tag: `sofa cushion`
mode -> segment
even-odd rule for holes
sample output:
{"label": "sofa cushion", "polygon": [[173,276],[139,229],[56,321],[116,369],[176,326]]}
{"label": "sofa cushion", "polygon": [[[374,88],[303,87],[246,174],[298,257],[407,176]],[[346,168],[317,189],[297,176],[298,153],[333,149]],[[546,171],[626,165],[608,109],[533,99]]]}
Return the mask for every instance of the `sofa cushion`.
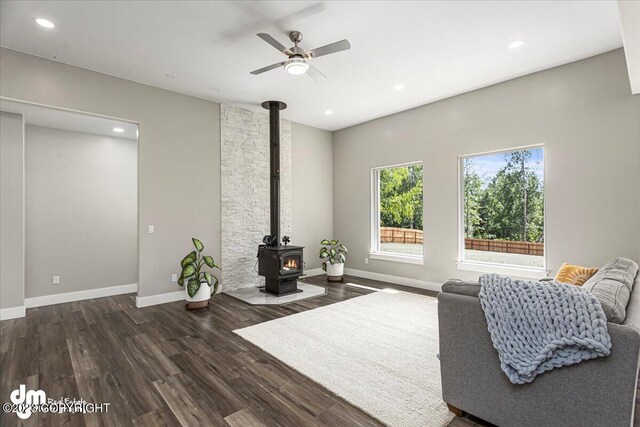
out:
{"label": "sofa cushion", "polygon": [[626,316],[626,309],[638,270],[638,264],[632,260],[620,257],[605,264],[599,271],[586,282],[582,287],[591,292],[600,301],[608,321],[614,323],[622,324]]}
{"label": "sofa cushion", "polygon": [[590,278],[597,273],[598,269],[596,268],[590,268],[584,267],[563,263],[562,265],[556,274],[554,281],[562,283],[576,285],[581,286]]}
{"label": "sofa cushion", "polygon": [[477,297],[480,291],[480,286],[479,282],[464,281],[457,279],[451,279],[443,284],[442,288],[442,292],[469,296],[473,296]]}

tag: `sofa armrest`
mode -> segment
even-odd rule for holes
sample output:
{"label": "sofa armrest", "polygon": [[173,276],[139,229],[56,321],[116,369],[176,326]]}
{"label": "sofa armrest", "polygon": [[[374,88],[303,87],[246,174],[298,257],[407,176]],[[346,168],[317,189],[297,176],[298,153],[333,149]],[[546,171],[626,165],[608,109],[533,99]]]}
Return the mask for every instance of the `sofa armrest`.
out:
{"label": "sofa armrest", "polygon": [[640,348],[640,335],[634,328],[608,323],[609,331],[612,341],[612,350],[609,356],[558,369],[541,374],[530,384],[520,385],[512,384],[501,369],[498,354],[493,347],[482,308],[478,298],[458,294],[440,293],[438,299],[440,342],[440,357],[443,401],[494,424],[502,426],[516,425],[521,426],[591,425],[630,426],[633,420]]}
{"label": "sofa armrest", "polygon": [[477,297],[480,291],[480,285],[478,281],[473,282],[471,281],[464,281],[456,279],[451,279],[443,284],[442,289],[442,293],[450,293],[462,295],[473,296]]}

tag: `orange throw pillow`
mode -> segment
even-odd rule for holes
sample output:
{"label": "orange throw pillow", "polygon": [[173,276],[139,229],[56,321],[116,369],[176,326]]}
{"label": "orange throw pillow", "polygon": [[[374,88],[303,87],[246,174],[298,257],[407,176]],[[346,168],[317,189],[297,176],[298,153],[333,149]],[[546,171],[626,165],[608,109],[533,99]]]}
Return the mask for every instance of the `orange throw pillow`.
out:
{"label": "orange throw pillow", "polygon": [[563,263],[555,276],[554,281],[574,285],[581,286],[599,270],[596,268],[590,268],[572,265],[565,263]]}

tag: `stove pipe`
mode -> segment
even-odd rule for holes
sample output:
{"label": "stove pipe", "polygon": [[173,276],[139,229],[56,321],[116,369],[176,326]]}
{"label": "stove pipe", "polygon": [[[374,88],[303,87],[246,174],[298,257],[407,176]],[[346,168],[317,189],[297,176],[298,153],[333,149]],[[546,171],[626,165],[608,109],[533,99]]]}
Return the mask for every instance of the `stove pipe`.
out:
{"label": "stove pipe", "polygon": [[269,110],[270,144],[270,236],[265,237],[264,243],[268,246],[273,247],[278,247],[280,240],[280,145],[280,116],[279,111],[288,107],[285,103],[278,101],[266,101],[262,103],[262,107]]}

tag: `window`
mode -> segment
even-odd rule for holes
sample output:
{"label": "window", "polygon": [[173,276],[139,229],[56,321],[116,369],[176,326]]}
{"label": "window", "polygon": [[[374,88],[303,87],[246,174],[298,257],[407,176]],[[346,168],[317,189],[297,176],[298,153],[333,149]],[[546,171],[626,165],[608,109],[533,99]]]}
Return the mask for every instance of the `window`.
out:
{"label": "window", "polygon": [[462,157],[460,161],[461,177],[460,250],[462,262],[496,264],[536,270],[543,270],[545,266],[544,229],[544,147],[533,147],[519,150]]}
{"label": "window", "polygon": [[376,258],[418,263],[422,263],[423,253],[423,167],[421,163],[411,163],[402,165],[376,168],[372,169],[372,224],[371,257]]}

